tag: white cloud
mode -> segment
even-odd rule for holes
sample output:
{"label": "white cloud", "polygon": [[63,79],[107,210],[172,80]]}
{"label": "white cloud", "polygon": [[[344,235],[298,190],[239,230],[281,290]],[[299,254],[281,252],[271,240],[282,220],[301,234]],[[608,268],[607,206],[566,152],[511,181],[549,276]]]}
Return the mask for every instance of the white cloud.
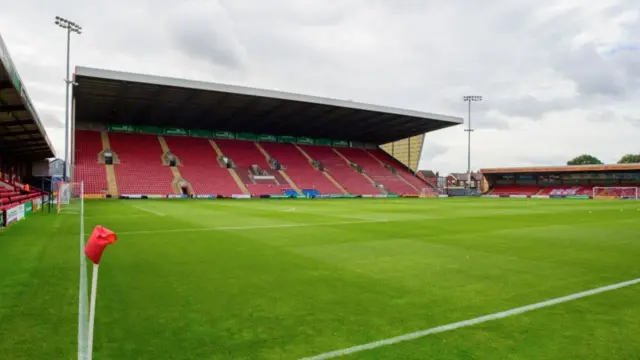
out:
{"label": "white cloud", "polygon": [[[535,0],[481,2],[466,0],[439,1],[421,0],[262,0],[190,0],[178,3],[168,0],[110,1],[86,2],[78,0],[23,0],[4,7],[0,15],[0,30],[38,110],[46,115],[47,132],[58,150],[62,148],[65,137],[58,120],[64,117],[64,32],[53,25],[53,16],[67,16],[85,27],[85,34],[73,37],[73,64],[144,73],[232,83],[333,97],[466,117],[467,110],[461,95],[483,95],[484,101],[473,107],[472,167],[562,164],[577,153],[591,153],[610,163],[628,152],[638,152],[637,141],[640,135],[638,95],[640,82],[639,12],[636,0],[613,0],[594,4],[578,0]],[[422,167],[445,172],[466,171],[466,134],[460,126],[427,135]]]}

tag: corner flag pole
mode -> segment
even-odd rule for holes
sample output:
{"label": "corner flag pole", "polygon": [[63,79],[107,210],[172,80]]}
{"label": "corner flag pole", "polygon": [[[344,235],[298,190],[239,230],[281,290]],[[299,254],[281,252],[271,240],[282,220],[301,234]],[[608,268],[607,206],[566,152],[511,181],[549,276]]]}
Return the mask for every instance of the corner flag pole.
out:
{"label": "corner flag pole", "polygon": [[89,320],[88,332],[87,355],[87,360],[92,360],[93,346],[95,315],[98,276],[99,264],[94,263],[93,266],[92,276],[90,305]]}
{"label": "corner flag pole", "polygon": [[92,360],[93,354],[93,344],[97,295],[97,285],[98,281],[99,265],[101,258],[106,246],[116,241],[117,237],[115,233],[108,229],[101,226],[96,226],[94,229],[90,238],[87,242],[84,253],[93,263],[90,303],[89,320],[88,328],[86,360]]}

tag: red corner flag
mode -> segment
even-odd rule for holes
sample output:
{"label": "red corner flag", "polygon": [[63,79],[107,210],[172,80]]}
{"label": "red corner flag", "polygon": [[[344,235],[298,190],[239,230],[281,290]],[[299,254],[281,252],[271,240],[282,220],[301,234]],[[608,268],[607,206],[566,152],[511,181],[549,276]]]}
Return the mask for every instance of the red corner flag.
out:
{"label": "red corner flag", "polygon": [[91,236],[86,244],[85,249],[85,255],[95,264],[99,264],[103,252],[107,245],[114,243],[117,239],[116,234],[110,230],[102,226],[98,225],[94,229]]}

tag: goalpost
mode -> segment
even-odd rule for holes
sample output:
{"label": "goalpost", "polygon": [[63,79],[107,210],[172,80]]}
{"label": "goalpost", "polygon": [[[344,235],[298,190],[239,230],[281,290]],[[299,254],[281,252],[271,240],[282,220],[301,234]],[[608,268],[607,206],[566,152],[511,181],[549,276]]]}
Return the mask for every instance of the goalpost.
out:
{"label": "goalpost", "polygon": [[438,197],[438,195],[442,195],[442,190],[438,189],[431,188],[427,187],[428,188],[422,188],[419,195],[421,198],[434,197]]}
{"label": "goalpost", "polygon": [[58,213],[62,212],[63,210],[71,212],[79,212],[84,198],[84,187],[82,182],[65,182],[59,181],[54,184],[53,189],[53,196],[56,203],[56,208]]}
{"label": "goalpost", "polygon": [[629,199],[638,200],[638,187],[593,187],[593,199]]}

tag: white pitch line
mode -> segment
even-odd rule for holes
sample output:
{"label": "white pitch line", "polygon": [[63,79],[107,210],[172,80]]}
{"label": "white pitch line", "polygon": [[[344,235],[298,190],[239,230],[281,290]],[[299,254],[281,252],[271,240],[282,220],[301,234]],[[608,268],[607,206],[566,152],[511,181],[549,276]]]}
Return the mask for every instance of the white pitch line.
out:
{"label": "white pitch line", "polygon": [[160,216],[164,217],[165,215],[166,214],[157,211],[141,207],[136,205],[133,205],[131,206],[139,210],[154,214],[158,216]]}
{"label": "white pitch line", "polygon": [[359,352],[395,344],[420,338],[430,335],[475,325],[486,322],[505,318],[539,309],[582,298],[634,285],[640,283],[640,278],[610,285],[572,294],[567,296],[556,298],[496,313],[482,316],[471,319],[440,326],[390,338],[351,347],[339,350],[332,351],[309,357],[302,358],[298,360],[322,360],[335,358]]}
{"label": "white pitch line", "polygon": [[347,221],[343,222],[317,223],[282,224],[276,225],[236,226],[221,227],[205,228],[177,229],[155,230],[132,231],[118,232],[119,235],[124,234],[147,234],[162,233],[185,232],[217,231],[247,230],[252,229],[286,228],[304,227],[323,226],[343,225],[373,223],[385,222],[383,221]]}

